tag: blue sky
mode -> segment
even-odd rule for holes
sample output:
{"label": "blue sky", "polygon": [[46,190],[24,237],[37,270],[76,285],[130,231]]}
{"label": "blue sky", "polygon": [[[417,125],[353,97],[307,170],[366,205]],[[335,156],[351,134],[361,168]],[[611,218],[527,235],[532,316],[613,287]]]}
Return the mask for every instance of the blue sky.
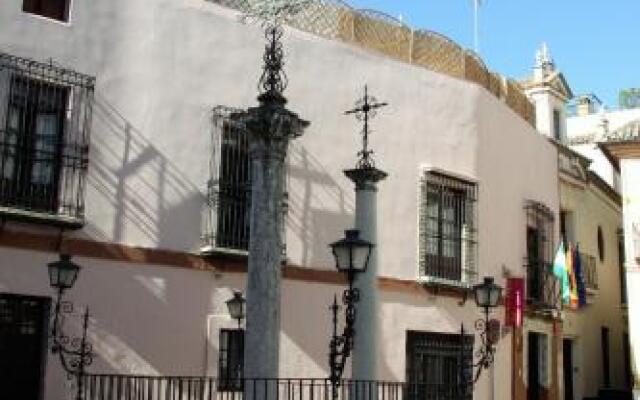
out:
{"label": "blue sky", "polygon": [[[557,66],[561,69],[575,94],[593,92],[609,107],[617,106],[618,91],[623,88],[640,87],[640,0],[539,0],[535,1],[513,0],[485,0],[480,10],[480,54],[489,68],[513,78],[521,78],[530,74],[536,50],[543,41],[547,43]],[[473,48],[473,0],[345,0],[355,8],[369,8],[385,12],[395,17],[402,15],[404,21],[413,27],[433,30],[446,35],[465,47]]]}

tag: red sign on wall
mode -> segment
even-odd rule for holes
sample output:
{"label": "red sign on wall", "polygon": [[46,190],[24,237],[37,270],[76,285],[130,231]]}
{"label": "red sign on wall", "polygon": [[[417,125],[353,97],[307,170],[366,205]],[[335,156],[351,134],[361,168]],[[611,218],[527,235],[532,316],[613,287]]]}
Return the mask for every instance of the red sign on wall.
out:
{"label": "red sign on wall", "polygon": [[524,289],[524,278],[508,278],[506,282],[505,315],[505,326],[518,327],[522,326],[525,296]]}

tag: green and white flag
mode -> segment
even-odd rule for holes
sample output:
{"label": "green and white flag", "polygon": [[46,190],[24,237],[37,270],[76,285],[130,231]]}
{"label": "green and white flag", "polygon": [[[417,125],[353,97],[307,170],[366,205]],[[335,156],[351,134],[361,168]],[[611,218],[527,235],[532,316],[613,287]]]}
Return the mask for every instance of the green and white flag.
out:
{"label": "green and white flag", "polygon": [[571,291],[570,287],[569,278],[566,262],[566,252],[564,247],[564,243],[561,241],[559,246],[554,260],[553,269],[553,274],[557,277],[560,282],[561,286],[561,295],[563,304],[569,304],[570,302]]}

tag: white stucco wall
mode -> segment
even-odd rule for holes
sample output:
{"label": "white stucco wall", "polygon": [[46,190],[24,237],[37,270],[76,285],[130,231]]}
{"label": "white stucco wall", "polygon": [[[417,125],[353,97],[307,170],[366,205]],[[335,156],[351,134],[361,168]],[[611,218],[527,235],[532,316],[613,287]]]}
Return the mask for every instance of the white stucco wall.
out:
{"label": "white stucco wall", "polygon": [[639,224],[640,220],[640,197],[638,189],[640,182],[640,159],[622,158],[620,162],[622,185],[623,215],[625,240],[625,262],[627,286],[629,316],[629,328],[631,353],[634,377],[634,398],[640,398],[640,392],[638,388],[640,380],[640,315],[634,311],[640,307],[640,268],[638,256],[640,252]]}
{"label": "white stucco wall", "polygon": [[[291,84],[286,92],[291,108],[312,123],[305,136],[290,148],[290,210],[287,222],[287,249],[290,263],[320,269],[333,268],[327,246],[353,224],[353,189],[340,170],[354,166],[361,126],[342,112],[352,107],[366,82],[375,96],[390,103],[373,122],[372,142],[378,167],[389,172],[389,178],[378,186],[380,274],[410,281],[417,276],[417,248],[418,176],[424,164],[478,181],[478,276],[493,275],[502,286],[505,269],[513,276],[524,276],[525,234],[524,200],[538,200],[558,212],[557,156],[555,148],[497,98],[476,85],[290,29],[285,37],[286,69]],[[217,105],[240,107],[254,106],[264,40],[258,27],[239,24],[234,12],[201,0],[75,0],[70,24],[61,24],[21,13],[19,0],[0,3],[0,50],[39,60],[51,59],[97,78],[87,194],[87,225],[72,236],[128,245],[190,252],[198,250],[205,186],[208,175],[211,108]],[[220,316],[231,287],[243,288],[240,275],[190,271],[150,265],[132,268],[104,261],[80,259],[87,267],[72,294],[79,304],[91,304],[103,348],[95,368],[121,372],[191,374],[212,373],[215,338],[207,346],[207,330],[213,334],[232,321]],[[478,311],[471,301],[461,307],[456,300],[419,293],[385,292],[382,298],[380,379],[405,380],[405,330],[457,332],[462,320],[470,331]],[[325,376],[329,317],[327,307],[337,286],[286,282],[283,293],[282,376]],[[0,268],[0,290],[19,293],[48,294],[44,265],[53,256],[7,250]],[[501,377],[510,374],[510,335],[501,340],[496,365],[496,398],[507,398],[512,390]],[[488,398],[489,381],[485,373],[477,388],[478,398]],[[504,311],[497,309],[495,316],[502,320]]]}
{"label": "white stucco wall", "polygon": [[554,119],[553,114],[555,109],[560,112],[560,140],[564,140],[567,136],[567,131],[565,107],[564,101],[559,98],[551,91],[547,88],[535,88],[527,91],[528,96],[534,104],[536,115],[536,129],[542,134],[555,139]]}

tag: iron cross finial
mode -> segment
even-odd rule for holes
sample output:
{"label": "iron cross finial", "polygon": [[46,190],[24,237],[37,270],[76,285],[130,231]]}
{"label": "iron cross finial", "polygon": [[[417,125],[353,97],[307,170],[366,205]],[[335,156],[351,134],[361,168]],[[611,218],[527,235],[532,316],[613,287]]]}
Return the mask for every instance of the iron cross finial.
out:
{"label": "iron cross finial", "polygon": [[378,102],[376,98],[368,95],[368,88],[365,84],[364,96],[356,102],[355,108],[345,112],[345,115],[354,114],[358,120],[363,121],[363,126],[362,135],[363,139],[362,150],[358,152],[359,159],[357,165],[358,168],[374,168],[373,151],[368,149],[368,138],[370,133],[369,124],[369,120],[375,117],[377,113],[377,109],[389,105],[385,102]]}

